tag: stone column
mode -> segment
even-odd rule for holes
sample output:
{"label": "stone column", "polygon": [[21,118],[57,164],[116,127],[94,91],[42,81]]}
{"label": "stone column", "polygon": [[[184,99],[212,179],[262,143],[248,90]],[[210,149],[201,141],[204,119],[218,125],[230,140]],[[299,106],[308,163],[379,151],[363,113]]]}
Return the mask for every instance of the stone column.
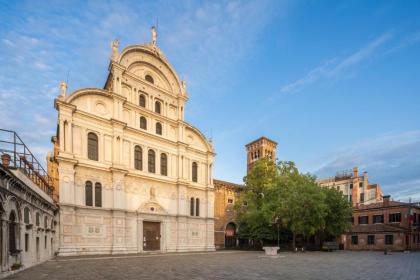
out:
{"label": "stone column", "polygon": [[136,237],[137,243],[137,252],[143,252],[143,246],[144,242],[143,233],[143,223],[144,219],[139,216],[139,214],[137,214],[137,239]]}

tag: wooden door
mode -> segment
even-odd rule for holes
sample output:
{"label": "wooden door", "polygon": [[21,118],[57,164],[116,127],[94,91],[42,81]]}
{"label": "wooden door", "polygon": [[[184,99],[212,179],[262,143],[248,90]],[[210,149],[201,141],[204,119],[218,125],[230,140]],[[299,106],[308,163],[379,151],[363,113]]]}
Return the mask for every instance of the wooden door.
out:
{"label": "wooden door", "polygon": [[145,222],[147,221],[143,222],[143,250],[145,251],[149,251],[160,250],[160,241],[161,237],[160,232],[160,223],[158,222]]}

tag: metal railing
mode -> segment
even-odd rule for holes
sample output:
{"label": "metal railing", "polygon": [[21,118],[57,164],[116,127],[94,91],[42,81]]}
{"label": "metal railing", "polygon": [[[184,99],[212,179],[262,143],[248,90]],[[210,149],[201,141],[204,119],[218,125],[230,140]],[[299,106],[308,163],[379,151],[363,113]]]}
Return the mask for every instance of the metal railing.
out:
{"label": "metal railing", "polygon": [[50,196],[53,197],[53,181],[45,170],[16,132],[10,130],[0,129],[0,155],[3,160],[3,155],[9,155],[10,159],[8,163],[8,168],[13,168],[21,170],[30,179],[41,189]]}

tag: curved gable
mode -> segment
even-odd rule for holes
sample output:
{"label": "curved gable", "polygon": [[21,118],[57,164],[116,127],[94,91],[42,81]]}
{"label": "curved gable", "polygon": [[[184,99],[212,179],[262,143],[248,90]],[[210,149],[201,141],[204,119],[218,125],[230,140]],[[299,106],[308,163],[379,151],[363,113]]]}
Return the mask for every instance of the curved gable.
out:
{"label": "curved gable", "polygon": [[156,82],[155,85],[176,94],[181,94],[181,83],[179,77],[159,49],[144,45],[136,45],[125,48],[122,52],[119,58],[119,63],[125,67],[131,73],[143,79],[147,73],[152,76]]}
{"label": "curved gable", "polygon": [[66,98],[66,102],[75,106],[79,110],[93,114],[103,118],[111,119],[112,115],[113,109],[113,104],[112,99],[110,93],[104,90],[91,88],[85,89],[76,91]]}
{"label": "curved gable", "polygon": [[204,152],[213,152],[213,149],[202,133],[197,129],[191,126],[187,126],[185,130],[185,140],[187,144],[196,149],[200,150]]}
{"label": "curved gable", "polygon": [[164,73],[152,64],[147,62],[142,61],[138,61],[133,63],[127,68],[128,71],[137,76],[143,78],[147,75],[151,76],[152,77],[154,81],[154,85],[155,85],[168,91],[172,92],[176,92],[173,88],[172,83],[171,85],[171,80],[166,77]]}

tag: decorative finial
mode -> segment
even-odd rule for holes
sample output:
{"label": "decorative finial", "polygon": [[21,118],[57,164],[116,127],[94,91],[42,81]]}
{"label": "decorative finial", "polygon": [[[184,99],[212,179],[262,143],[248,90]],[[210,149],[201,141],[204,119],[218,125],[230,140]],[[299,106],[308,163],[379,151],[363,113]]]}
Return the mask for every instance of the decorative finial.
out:
{"label": "decorative finial", "polygon": [[151,31],[152,41],[152,45],[155,46],[156,46],[157,40],[157,31],[155,26],[152,26]]}
{"label": "decorative finial", "polygon": [[119,43],[118,39],[116,39],[112,41],[111,46],[112,51],[111,56],[111,60],[116,61],[118,57],[118,51]]}
{"label": "decorative finial", "polygon": [[64,98],[65,96],[66,98],[67,84],[67,83],[63,81],[60,84],[60,97]]}

